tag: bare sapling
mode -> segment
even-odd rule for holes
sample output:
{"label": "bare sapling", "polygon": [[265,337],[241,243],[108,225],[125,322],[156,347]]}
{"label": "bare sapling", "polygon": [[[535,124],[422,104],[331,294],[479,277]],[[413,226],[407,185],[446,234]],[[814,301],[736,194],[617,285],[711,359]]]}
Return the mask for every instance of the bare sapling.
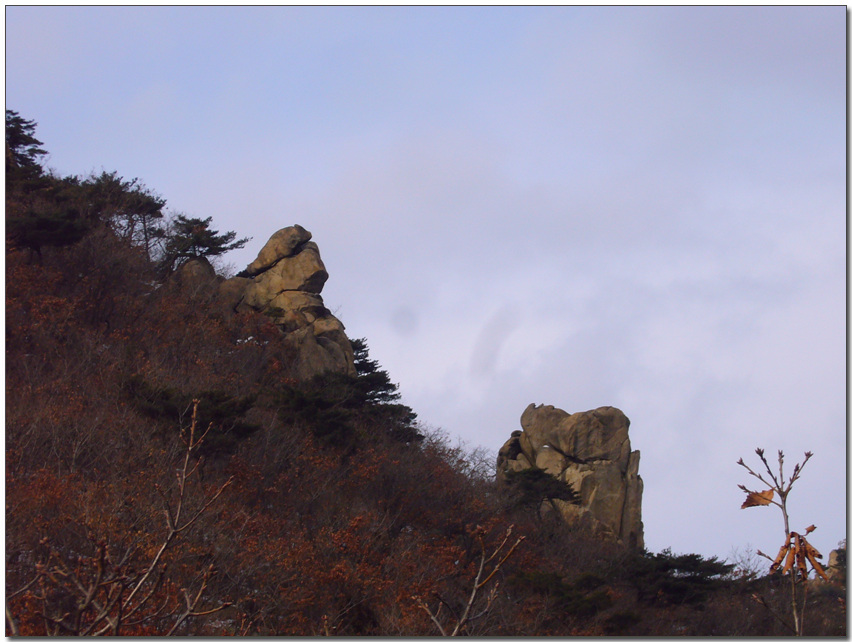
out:
{"label": "bare sapling", "polygon": [[140,632],[172,635],[188,620],[221,611],[231,603],[202,607],[203,596],[215,571],[212,564],[198,576],[198,588],[192,591],[182,589],[183,600],[174,600],[170,591],[165,588],[165,555],[179,537],[194,525],[231,483],[230,479],[202,498],[196,499],[194,508],[189,508],[189,485],[192,478],[198,476],[201,459],[192,460],[211,427],[199,435],[197,429],[197,401],[195,399],[191,425],[187,435],[181,437],[185,446],[183,458],[176,471],[176,487],[168,490],[155,486],[162,501],[162,511],[166,528],[163,537],[152,556],[147,560],[138,558],[133,547],[117,555],[105,540],[97,541],[92,557],[78,556],[76,560],[68,560],[45,537],[41,543],[45,552],[30,582],[7,597],[6,608],[7,629],[13,636],[21,633],[9,605],[10,599],[26,594],[29,604],[38,605],[45,634],[51,636],[102,635],[113,636]]}
{"label": "bare sapling", "polygon": [[486,615],[490,610],[496,596],[499,583],[496,579],[485,597],[485,603],[479,609],[479,613],[473,614],[474,608],[477,604],[483,588],[494,579],[496,574],[526,537],[520,535],[504,554],[502,552],[511,538],[513,527],[510,526],[500,544],[491,554],[487,553],[484,538],[486,530],[481,527],[477,527],[474,532],[480,547],[480,557],[476,574],[471,586],[470,594],[460,615],[456,615],[456,623],[450,628],[453,622],[441,623],[441,616],[442,609],[445,605],[452,611],[448,604],[438,595],[439,603],[435,610],[431,609],[420,597],[415,597],[418,606],[426,612],[442,636],[458,636],[468,624]]}
{"label": "bare sapling", "polygon": [[752,490],[741,484],[737,486],[747,494],[741,508],[771,505],[779,507],[783,516],[785,539],[774,559],[758,549],[757,554],[771,561],[769,571],[770,575],[780,570],[782,575],[788,575],[790,579],[791,601],[791,611],[793,619],[793,625],[773,611],[762,597],[755,595],[755,599],[768,608],[784,625],[798,636],[802,636],[804,627],[804,614],[806,605],[809,574],[811,570],[825,580],[829,580],[818,560],[823,556],[807,541],[806,536],[815,530],[816,526],[810,525],[801,533],[790,530],[787,500],[794,483],[798,480],[805,465],[814,454],[807,451],[801,464],[796,464],[789,479],[784,478],[784,451],[778,450],[778,470],[777,475],[770,467],[761,448],[755,450],[766,471],[766,475],[751,468],[741,459],[736,463],[746,469],[750,475],[762,482],[767,489],[760,491]]}

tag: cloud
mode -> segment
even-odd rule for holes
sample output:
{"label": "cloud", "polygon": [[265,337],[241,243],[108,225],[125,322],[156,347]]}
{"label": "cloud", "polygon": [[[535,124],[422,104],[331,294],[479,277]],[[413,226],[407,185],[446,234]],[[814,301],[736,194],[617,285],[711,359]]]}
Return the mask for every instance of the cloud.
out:
{"label": "cloud", "polygon": [[[238,8],[10,9],[8,13],[7,100],[26,117],[36,117],[62,172],[83,172],[98,164],[142,179],[179,209],[255,240],[226,259],[241,267],[250,262],[273,231],[298,222],[313,232],[331,276],[322,295],[353,337],[367,337],[371,351],[421,418],[473,444],[499,449],[530,402],[553,404],[570,411],[617,404],[631,418],[633,447],[641,449],[648,546],[725,555],[733,542],[770,546],[757,537],[777,526],[769,516],[740,514],[736,460],[757,446],[818,453],[802,487],[796,518],[810,516],[827,538],[845,531],[841,510],[845,419],[846,132],[846,9],[839,7]],[[832,488],[829,499],[805,503],[820,488]],[[156,42],[142,53],[135,42]]]}
{"label": "cloud", "polygon": [[517,310],[508,305],[504,305],[497,312],[492,314],[482,326],[474,343],[470,360],[470,374],[475,378],[484,378],[494,373],[502,350],[507,340],[520,325],[519,315]]}

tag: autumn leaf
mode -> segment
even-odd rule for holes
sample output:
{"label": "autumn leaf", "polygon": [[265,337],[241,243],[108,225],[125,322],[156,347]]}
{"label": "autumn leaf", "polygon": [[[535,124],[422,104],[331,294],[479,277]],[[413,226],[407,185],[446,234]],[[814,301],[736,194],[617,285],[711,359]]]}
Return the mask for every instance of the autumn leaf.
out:
{"label": "autumn leaf", "polygon": [[823,568],[815,558],[813,554],[816,550],[811,548],[813,547],[808,546],[806,551],[807,557],[816,573],[825,581],[829,581],[829,579]]}
{"label": "autumn leaf", "polygon": [[792,569],[797,556],[797,549],[794,543],[789,550],[786,561],[782,570],[782,575],[788,574]]}
{"label": "autumn leaf", "polygon": [[777,556],[773,562],[769,570],[770,574],[777,570],[781,564],[787,554],[789,550],[791,538],[789,534],[784,544],[780,547],[779,552]]}
{"label": "autumn leaf", "polygon": [[796,556],[797,568],[803,581],[807,579],[808,572],[807,569],[807,565],[806,548],[807,544],[800,535],[796,534],[795,538],[796,540]]}
{"label": "autumn leaf", "polygon": [[743,509],[754,506],[761,506],[770,504],[774,496],[774,491],[771,489],[761,492],[749,492],[746,499],[740,508]]}
{"label": "autumn leaf", "polygon": [[[801,537],[802,546],[804,554],[814,570],[822,579],[828,581],[829,579],[822,566],[817,560],[817,558],[822,558],[822,554],[816,549],[803,537]],[[811,532],[815,527],[809,527],[807,532]]]}
{"label": "autumn leaf", "polygon": [[802,540],[809,556],[813,556],[817,558],[823,558],[822,554],[806,541],[804,537],[801,537]]}

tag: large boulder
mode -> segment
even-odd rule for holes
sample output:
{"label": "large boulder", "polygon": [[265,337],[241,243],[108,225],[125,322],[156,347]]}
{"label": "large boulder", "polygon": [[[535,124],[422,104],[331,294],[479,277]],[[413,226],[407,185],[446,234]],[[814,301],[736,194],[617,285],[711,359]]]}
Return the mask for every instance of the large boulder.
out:
{"label": "large boulder", "polygon": [[286,292],[307,292],[315,294],[319,294],[328,278],[328,274],[320,257],[318,248],[315,243],[305,243],[298,253],[281,259],[252,279],[252,283],[247,289],[245,295],[246,304],[258,309],[269,303],[280,294]]}
{"label": "large boulder", "polygon": [[213,267],[205,256],[188,260],[180,265],[170,277],[166,287],[182,292],[184,296],[189,296],[193,293],[197,293],[211,287],[215,288],[217,283],[217,276]]}
{"label": "large boulder", "polygon": [[256,258],[246,269],[246,275],[254,276],[266,270],[282,259],[294,255],[300,246],[312,238],[312,234],[300,225],[294,225],[280,230],[273,234],[261,250]]}
{"label": "large boulder", "polygon": [[224,312],[229,313],[235,312],[243,301],[246,290],[251,283],[251,279],[242,277],[236,277],[222,281],[219,285],[218,292],[218,300]]}
{"label": "large boulder", "polygon": [[219,285],[219,299],[227,311],[254,310],[270,316],[285,336],[283,341],[293,349],[296,356],[295,368],[298,379],[306,379],[323,372],[332,371],[355,375],[354,354],[343,325],[325,306],[320,294],[328,276],[317,246],[311,239],[311,233],[297,224],[277,231],[264,246],[257,257],[241,275],[225,281]]}
{"label": "large boulder", "polygon": [[556,407],[531,404],[521,416],[521,431],[515,431],[499,452],[497,462],[497,478],[505,483],[507,471],[519,471],[529,468],[541,469],[570,485],[579,496],[579,505],[554,499],[554,504],[567,521],[586,525],[592,530],[612,537],[633,548],[641,548],[645,545],[641,514],[642,480],[638,474],[639,452],[631,450],[628,432],[630,421],[618,408],[608,407],[570,414]]}

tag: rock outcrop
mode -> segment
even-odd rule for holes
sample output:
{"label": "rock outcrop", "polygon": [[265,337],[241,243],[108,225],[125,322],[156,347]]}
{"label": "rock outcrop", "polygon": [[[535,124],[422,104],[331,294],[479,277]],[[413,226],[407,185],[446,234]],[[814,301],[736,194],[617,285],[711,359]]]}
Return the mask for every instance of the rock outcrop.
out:
{"label": "rock outcrop", "polygon": [[608,535],[633,548],[641,548],[645,545],[641,516],[642,480],[638,473],[640,452],[631,450],[628,432],[630,421],[618,408],[608,407],[570,414],[556,407],[531,404],[521,416],[521,431],[515,431],[499,452],[497,460],[497,479],[505,481],[507,471],[518,471],[530,468],[538,468],[569,484],[579,496],[580,504],[573,504],[554,499],[555,505],[566,520],[586,526],[595,532]]}
{"label": "rock outcrop", "polygon": [[846,583],[846,577],[847,573],[846,568],[846,549],[845,540],[842,542],[843,546],[830,552],[828,562],[825,567],[826,573],[830,580],[842,583]]}
{"label": "rock outcrop", "polygon": [[317,246],[311,239],[311,233],[298,224],[278,230],[262,248],[257,257],[241,275],[222,282],[219,287],[219,299],[226,312],[234,312],[249,309],[263,313],[271,317],[284,334],[284,340],[293,350],[296,356],[295,373],[299,379],[307,379],[322,372],[331,371],[355,375],[354,354],[343,324],[325,307],[320,293],[328,277]]}

